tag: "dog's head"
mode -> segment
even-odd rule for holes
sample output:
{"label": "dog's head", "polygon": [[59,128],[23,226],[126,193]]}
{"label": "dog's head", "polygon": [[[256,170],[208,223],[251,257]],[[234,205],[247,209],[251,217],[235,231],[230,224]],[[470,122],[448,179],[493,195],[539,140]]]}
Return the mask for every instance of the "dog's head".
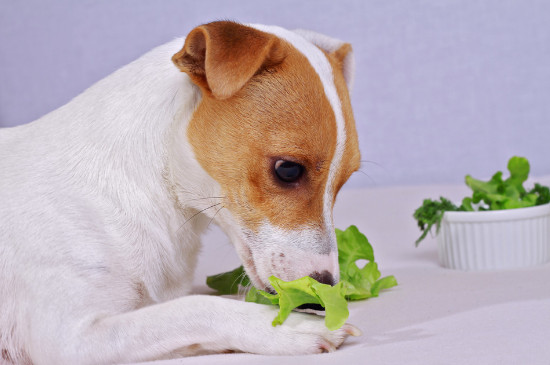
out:
{"label": "dog's head", "polygon": [[269,288],[268,276],[275,275],[287,281],[308,275],[331,285],[338,281],[338,262],[332,210],[336,195],[349,176],[360,167],[360,155],[348,91],[353,71],[353,62],[350,45],[315,33],[304,31],[291,32],[280,28],[256,25],[246,26],[231,22],[216,22],[194,28],[189,34],[181,51],[174,55],[173,62],[201,89],[202,97],[187,127],[187,138],[200,165],[218,184],[223,201],[223,211],[211,215],[230,236],[254,285],[260,288]]}

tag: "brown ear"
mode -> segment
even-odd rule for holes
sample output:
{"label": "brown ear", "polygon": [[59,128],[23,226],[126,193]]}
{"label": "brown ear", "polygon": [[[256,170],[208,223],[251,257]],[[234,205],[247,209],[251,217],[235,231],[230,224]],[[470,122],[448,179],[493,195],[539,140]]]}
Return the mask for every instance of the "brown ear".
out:
{"label": "brown ear", "polygon": [[278,37],[234,22],[222,21],[202,25],[192,30],[186,38],[183,48],[171,58],[174,64],[182,71],[187,73],[194,83],[218,99],[225,99],[230,97],[240,90],[261,67],[266,64],[273,65],[282,61],[284,57],[281,52]]}
{"label": "brown ear", "polygon": [[352,48],[351,44],[347,43],[344,43],[330,54],[334,55],[337,60],[342,64],[344,63],[348,55],[352,53]]}

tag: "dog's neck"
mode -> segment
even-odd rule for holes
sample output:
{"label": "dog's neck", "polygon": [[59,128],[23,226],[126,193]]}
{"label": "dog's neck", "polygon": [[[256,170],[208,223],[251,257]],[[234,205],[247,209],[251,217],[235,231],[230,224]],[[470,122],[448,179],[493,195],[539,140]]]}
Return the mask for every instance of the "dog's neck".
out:
{"label": "dog's neck", "polygon": [[[186,133],[187,125],[196,106],[200,101],[200,91],[191,82],[188,77],[173,65],[170,58],[181,46],[184,40],[178,39],[153,50],[134,62],[122,68],[109,77],[98,82],[65,106],[47,115],[36,123],[42,130],[45,138],[44,143],[55,144],[58,171],[66,171],[67,183],[93,187],[109,198],[116,194],[118,199],[130,199],[119,203],[135,208],[137,203],[135,194],[117,194],[116,190],[135,187],[145,189],[158,200],[164,193],[160,187],[167,184],[172,188],[176,183],[183,189],[191,192],[194,188],[185,176],[199,168],[188,145]],[[95,166],[81,166],[84,161]],[[181,200],[178,207],[182,208],[186,205]]]}

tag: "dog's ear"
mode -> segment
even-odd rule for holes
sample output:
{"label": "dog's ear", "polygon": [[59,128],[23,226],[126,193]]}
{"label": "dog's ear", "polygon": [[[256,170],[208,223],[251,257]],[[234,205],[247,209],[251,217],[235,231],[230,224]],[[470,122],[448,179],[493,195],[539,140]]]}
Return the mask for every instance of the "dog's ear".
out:
{"label": "dog's ear", "polygon": [[338,62],[350,93],[352,89],[354,81],[355,63],[352,48],[350,44],[334,38],[309,30],[298,29],[293,31],[328,53],[333,55]]}
{"label": "dog's ear", "polygon": [[347,84],[350,93],[354,82],[355,64],[352,47],[350,43],[342,43],[336,50],[332,52],[332,53],[339,62],[340,69],[341,69]]}
{"label": "dog's ear", "polygon": [[195,84],[218,99],[225,99],[230,97],[240,90],[261,67],[273,66],[284,59],[278,38],[270,34],[233,22],[221,21],[203,25],[193,29],[186,38],[183,48],[171,58],[174,64],[182,71],[187,73]]}

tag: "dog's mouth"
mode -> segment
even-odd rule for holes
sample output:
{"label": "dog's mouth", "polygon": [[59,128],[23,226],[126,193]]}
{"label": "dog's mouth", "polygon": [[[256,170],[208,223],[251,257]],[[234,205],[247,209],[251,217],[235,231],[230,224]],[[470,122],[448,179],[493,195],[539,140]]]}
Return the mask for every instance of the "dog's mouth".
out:
{"label": "dog's mouth", "polygon": [[[245,271],[249,278],[251,282],[255,287],[259,288],[263,287],[263,290],[272,294],[276,294],[276,292],[269,286],[264,283],[257,272],[256,266],[250,254],[247,259],[242,261]],[[248,250],[249,254],[251,252]]]}
{"label": "dog's mouth", "polygon": [[[303,312],[311,313],[320,312],[324,312],[325,308],[321,305],[316,303],[306,303],[296,307],[296,310]],[[273,295],[276,295],[277,293],[274,289],[269,286],[265,286],[263,290]],[[256,273],[254,264],[252,263],[251,267],[248,268],[249,275],[252,274],[258,277],[257,273]]]}
{"label": "dog's mouth", "polygon": [[233,241],[236,243],[237,250],[246,273],[250,280],[253,286],[259,288],[264,287],[263,291],[264,290],[270,292],[268,286],[261,280],[260,276],[257,271],[252,252],[249,246],[243,243],[246,240],[242,239]]}
{"label": "dog's mouth", "polygon": [[[305,312],[310,312],[325,311],[325,309],[322,305],[314,303],[306,303],[296,307],[297,310]],[[274,289],[268,288],[264,290],[273,295],[276,295],[277,293]]]}

